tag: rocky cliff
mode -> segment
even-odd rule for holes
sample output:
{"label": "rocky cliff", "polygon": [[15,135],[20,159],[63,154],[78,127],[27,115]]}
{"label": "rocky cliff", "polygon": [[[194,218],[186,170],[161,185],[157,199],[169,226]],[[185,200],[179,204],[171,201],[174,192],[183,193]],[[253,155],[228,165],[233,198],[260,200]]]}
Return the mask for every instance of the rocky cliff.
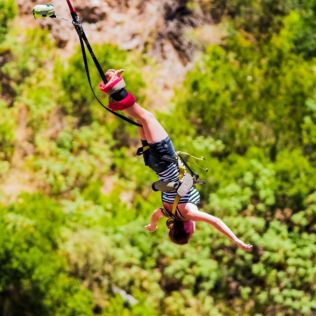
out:
{"label": "rocky cliff", "polygon": [[[114,43],[125,50],[136,50],[156,60],[159,65],[156,82],[157,86],[163,87],[163,98],[165,102],[171,97],[174,84],[181,82],[185,72],[190,66],[200,48],[194,40],[193,32],[201,30],[203,41],[212,42],[219,40],[218,32],[214,27],[210,15],[199,6],[188,0],[78,0],[74,2],[83,23],[84,27],[90,42],[105,42]],[[74,45],[78,43],[77,36],[71,24],[59,19],[46,19],[34,21],[31,12],[34,5],[41,2],[35,1],[26,1],[18,0],[22,22],[31,25],[40,24],[41,27],[50,29],[53,36],[58,46],[62,48],[61,53],[66,55],[71,53]],[[69,19],[69,13],[66,2],[62,0],[56,0],[52,2],[55,6],[57,16]]]}

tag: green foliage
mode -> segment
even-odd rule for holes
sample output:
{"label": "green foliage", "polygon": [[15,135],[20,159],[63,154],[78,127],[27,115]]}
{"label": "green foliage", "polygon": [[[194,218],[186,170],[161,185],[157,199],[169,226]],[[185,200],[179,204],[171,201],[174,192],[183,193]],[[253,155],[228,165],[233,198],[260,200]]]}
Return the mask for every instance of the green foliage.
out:
{"label": "green foliage", "polygon": [[303,138],[304,150],[309,157],[315,162],[316,160],[316,106],[316,98],[315,96],[312,98],[307,100],[306,105],[308,111],[305,117],[302,125],[303,133]]}
{"label": "green foliage", "polygon": [[[313,25],[312,17],[315,12],[315,6],[316,4],[314,0],[278,0],[274,1],[270,0],[263,1],[247,0],[194,0],[191,2],[198,4],[203,8],[211,12],[212,16],[218,21],[222,18],[228,17],[232,19],[233,23],[236,28],[247,32],[258,38],[264,39],[279,31],[282,27],[283,23],[283,17],[289,14],[290,12],[295,11],[304,16],[307,28],[309,29],[303,31],[305,35],[310,34],[310,29]],[[308,39],[302,36],[303,41],[306,43]]]}
{"label": "green foliage", "polygon": [[3,41],[4,37],[7,32],[9,22],[17,15],[18,11],[18,9],[16,1],[12,0],[1,0],[0,3],[0,43]]}
{"label": "green foliage", "polygon": [[272,0],[257,2],[259,1],[249,0],[245,1],[239,0],[217,1],[215,0],[213,12],[219,7],[226,11],[228,15],[235,19],[235,24],[238,29],[242,28],[246,31],[256,35],[257,36],[264,36],[268,33],[270,33],[279,29],[281,24],[282,18],[290,9],[293,1],[290,0],[286,1],[270,1]]}
{"label": "green foliage", "polygon": [[20,29],[13,28],[7,36],[5,41],[1,45],[1,50],[9,50],[11,56],[9,61],[2,68],[3,73],[14,81],[14,87],[19,91],[16,84],[22,82],[36,71],[40,67],[44,67],[47,61],[52,57],[51,53],[54,46],[53,42],[50,39],[47,31],[35,29],[28,29],[20,35]]}
{"label": "green foliage", "polygon": [[[16,99],[16,105],[19,106],[21,105],[26,108],[27,114],[26,121],[27,119],[26,125],[31,128],[35,134],[40,130],[54,129],[50,122],[54,120],[54,116],[58,116],[58,104],[56,99],[60,92],[60,87],[53,81],[47,79],[47,69],[43,68],[39,68],[33,71],[32,76],[26,78],[19,88],[19,95]],[[51,98],[53,94],[55,97]]]}
{"label": "green foliage", "polygon": [[286,226],[276,221],[273,221],[264,235],[260,244],[262,245],[264,251],[262,256],[261,263],[253,265],[252,271],[256,276],[261,278],[270,289],[268,294],[265,299],[275,303],[276,306],[282,306],[282,310],[292,310],[308,315],[316,306],[311,297],[312,293],[306,292],[306,286],[315,276],[315,270],[313,262],[316,252],[314,236],[306,233],[300,234],[288,232]]}
{"label": "green foliage", "polygon": [[106,174],[110,168],[111,158],[110,148],[113,142],[109,134],[104,133],[104,131],[97,122],[88,127],[86,126],[76,130],[65,129],[60,132],[55,142],[51,142],[47,136],[42,135],[38,135],[35,142],[37,154],[40,156],[37,160],[30,160],[30,167],[35,171],[40,182],[43,188],[48,188],[53,194],[68,193],[78,188],[84,189],[91,181],[95,181]]}
{"label": "green foliage", "polygon": [[[161,204],[159,194],[152,193],[150,185],[155,176],[134,153],[138,142],[135,128],[128,126],[103,110],[94,100],[87,83],[79,48],[69,60],[61,59],[47,31],[12,28],[0,44],[1,64],[0,139],[0,165],[1,181],[0,188],[1,200],[7,203],[0,206],[0,315],[98,315],[175,316],[244,315],[311,315],[315,313],[316,203],[316,121],[315,88],[316,84],[314,27],[315,1],[194,1],[219,17],[223,14],[230,20],[230,33],[223,46],[209,47],[188,74],[183,85],[175,91],[175,112],[170,115],[155,113],[169,132],[177,149],[207,158],[200,164],[210,170],[204,174],[192,163],[192,167],[207,182],[201,189],[202,209],[219,217],[242,239],[255,245],[254,253],[244,253],[206,223],[197,223],[197,230],[189,244],[182,247],[172,244],[168,239],[164,219],[159,224],[159,229],[153,234],[143,230],[153,209]],[[141,69],[147,60],[132,52],[125,52],[112,45],[92,45],[104,68],[126,68],[127,88],[136,94],[140,103],[146,102]],[[33,194],[5,197],[24,175]],[[5,29],[14,9],[7,9],[0,12]],[[97,87],[99,76],[90,61],[93,85]],[[6,1],[1,4],[14,7],[13,2]],[[16,183],[10,184],[16,175]]]}
{"label": "green foliage", "polygon": [[[228,50],[217,47],[210,47],[200,63],[188,75],[184,84],[184,91],[177,101],[177,112],[185,112],[189,121],[196,129],[197,134],[210,134],[216,139],[221,139],[229,152],[233,150],[242,153],[248,148],[253,145],[270,148],[273,154],[278,150],[284,147],[294,147],[302,144],[302,125],[304,117],[307,113],[305,105],[306,101],[313,96],[316,79],[315,71],[310,69],[310,64],[288,50],[283,34],[274,37],[268,45],[264,45],[260,51],[246,38],[239,34],[230,40]],[[295,115],[295,120],[283,119]],[[204,81],[201,77],[208,78]]]}
{"label": "green foliage", "polygon": [[[55,88],[54,82],[48,82],[46,65],[52,57],[51,53],[54,46],[48,36],[47,31],[41,30],[36,30],[28,29],[21,33],[19,29],[15,27],[10,30],[5,39],[0,45],[1,70],[0,71],[1,79],[0,91],[11,107],[15,101],[15,105],[19,106],[25,102],[32,106],[34,110],[37,108],[33,101],[39,102],[38,107],[42,107],[44,102],[48,100],[48,91],[44,89],[48,86]],[[47,93],[45,98],[34,95]],[[49,104],[53,103],[48,101]],[[28,91],[25,89],[31,89]]]}
{"label": "green foliage", "polygon": [[34,315],[91,315],[91,299],[88,294],[76,280],[66,274],[64,260],[56,252],[58,246],[57,243],[64,217],[58,205],[46,197],[41,195],[22,196],[18,202],[7,207],[1,207],[1,237],[0,242],[1,246],[0,259],[2,270],[0,284],[1,297],[0,304],[1,309],[12,315],[32,313]]}
{"label": "green foliage", "polygon": [[310,9],[303,13],[300,13],[296,11],[291,12],[288,17],[284,20],[284,30],[281,32],[287,32],[286,37],[292,41],[292,45],[291,50],[296,53],[303,55],[306,59],[312,58],[316,56],[316,38],[314,32],[316,26],[315,21],[316,15],[314,10]]}
{"label": "green foliage", "polygon": [[[224,48],[210,47],[187,77],[176,100],[176,114],[182,126],[172,127],[172,131],[181,137],[183,142],[206,157],[206,165],[210,171],[207,177],[207,184],[202,190],[202,197],[209,198],[208,209],[221,218],[242,238],[257,245],[254,256],[243,255],[241,259],[222,250],[228,243],[208,238],[199,238],[199,245],[202,249],[212,242],[212,248],[216,251],[215,258],[221,268],[216,284],[217,291],[223,294],[227,302],[228,297],[232,297],[231,306],[241,306],[243,315],[264,314],[310,314],[316,309],[313,300],[315,289],[310,282],[315,276],[315,252],[313,232],[315,228],[314,205],[315,172],[314,137],[315,60],[305,60],[312,56],[304,48],[298,56],[297,38],[305,22],[302,13],[294,12],[285,18],[278,28],[279,33],[267,31],[265,40],[260,45],[251,38],[257,35],[250,20],[248,34],[235,32],[231,34]],[[173,268],[173,262],[177,261],[175,254],[167,270],[177,280],[184,280],[184,275],[178,273],[186,270],[187,260],[178,261],[179,270]],[[215,151],[212,146],[198,146],[199,138],[206,139],[210,137],[224,144]],[[219,311],[228,315],[233,314],[229,308],[217,305]],[[204,281],[190,270],[190,275],[202,285]],[[220,298],[216,296],[215,300],[219,305]],[[210,270],[207,279],[212,280]],[[195,140],[189,143],[189,137]],[[176,289],[182,289],[182,283]],[[199,253],[201,262],[203,254]],[[300,275],[300,281],[295,277]],[[198,293],[203,293],[202,287]]]}
{"label": "green foliage", "polygon": [[284,27],[289,28],[293,42],[292,51],[298,54],[302,54],[305,58],[309,59],[316,56],[315,17],[316,2],[313,0],[267,0],[263,1],[249,0],[191,0],[188,7],[201,12],[209,12],[213,19],[217,22],[229,23],[230,30],[237,30],[241,32],[251,39],[251,41],[259,43],[265,43],[269,42],[271,38],[280,32]]}
{"label": "green foliage", "polygon": [[[275,171],[271,163],[258,148],[252,148],[245,156],[231,155],[221,167],[221,170],[213,172],[209,181],[212,182],[213,188],[209,198],[210,202],[209,206],[221,215],[224,214],[238,215],[242,210],[247,210],[248,215],[253,214],[265,214],[276,202],[277,183],[275,177]],[[222,173],[225,169],[225,179],[222,179]],[[211,171],[218,168],[210,166]]]}
{"label": "green foliage", "polygon": [[278,182],[277,193],[280,206],[286,202],[287,207],[297,209],[303,207],[303,201],[315,188],[316,179],[315,176],[315,167],[313,168],[306,156],[304,156],[300,150],[290,151],[285,150],[278,155],[275,166],[277,180]]}
{"label": "green foliage", "polygon": [[11,119],[13,115],[13,110],[7,107],[6,103],[1,100],[0,101],[0,110],[1,114],[0,119],[0,161],[6,160],[6,161],[10,159],[12,155],[14,147],[15,137],[15,131],[16,123],[15,121]]}

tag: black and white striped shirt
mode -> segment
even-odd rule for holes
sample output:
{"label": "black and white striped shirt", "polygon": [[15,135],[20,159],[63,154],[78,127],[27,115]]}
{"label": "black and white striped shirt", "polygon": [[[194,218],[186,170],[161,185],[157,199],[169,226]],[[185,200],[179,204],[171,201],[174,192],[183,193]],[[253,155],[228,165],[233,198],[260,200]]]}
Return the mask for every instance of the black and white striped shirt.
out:
{"label": "black and white striped shirt", "polygon": [[[167,182],[178,181],[179,177],[179,169],[177,164],[175,163],[171,163],[165,170],[157,174],[160,180]],[[192,187],[186,195],[180,198],[179,203],[179,204],[186,203],[192,203],[196,205],[200,204],[200,195],[198,191],[195,187]],[[168,203],[173,204],[175,198],[177,194],[176,190],[173,192],[162,192],[162,201]]]}

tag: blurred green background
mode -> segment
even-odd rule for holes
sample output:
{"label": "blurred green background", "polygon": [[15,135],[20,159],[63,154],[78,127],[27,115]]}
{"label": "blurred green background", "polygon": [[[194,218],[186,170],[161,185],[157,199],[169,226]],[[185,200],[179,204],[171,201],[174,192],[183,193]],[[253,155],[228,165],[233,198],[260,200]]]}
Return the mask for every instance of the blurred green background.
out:
{"label": "blurred green background", "polygon": [[[202,209],[224,220],[240,238],[256,246],[252,254],[239,250],[210,226],[199,224],[190,245],[176,246],[168,240],[164,222],[160,223],[158,231],[152,234],[144,231],[152,210],[160,205],[160,196],[149,188],[156,177],[134,153],[138,144],[137,129],[112,116],[98,106],[89,90],[78,45],[67,59],[62,57],[48,30],[40,27],[31,28],[19,23],[19,10],[16,1],[0,0],[0,114],[0,314],[4,316],[58,316],[119,315],[126,316],[309,315],[316,315],[316,6],[316,0],[205,0],[177,1],[190,11],[201,10],[213,16],[213,22],[226,30],[220,44],[200,45],[200,53],[180,85],[175,88],[172,100],[166,111],[153,110],[171,135],[177,149],[206,157],[205,165],[210,171],[202,176],[207,184],[201,187]],[[144,106],[151,109],[148,97],[156,89],[146,81],[145,68],[153,62],[138,51],[125,51],[112,44],[92,44],[104,68],[126,68],[126,79],[129,88]],[[99,80],[94,69],[91,75],[96,86]]]}

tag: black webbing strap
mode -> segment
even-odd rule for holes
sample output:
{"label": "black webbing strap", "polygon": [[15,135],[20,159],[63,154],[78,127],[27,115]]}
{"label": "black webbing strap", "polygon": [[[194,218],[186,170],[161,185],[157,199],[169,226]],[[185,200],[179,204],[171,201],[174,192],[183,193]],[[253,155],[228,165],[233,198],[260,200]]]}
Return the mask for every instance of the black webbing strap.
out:
{"label": "black webbing strap", "polygon": [[138,156],[143,155],[145,151],[149,150],[151,148],[147,145],[143,146],[142,146],[137,149],[136,155]]}
{"label": "black webbing strap", "polygon": [[128,122],[133,125],[141,127],[142,125],[123,115],[112,110],[108,107],[100,100],[96,94],[92,85],[87,58],[87,56],[85,48],[85,43],[86,45],[88,50],[99,73],[102,79],[106,84],[107,81],[105,75],[100,64],[97,59],[87,38],[82,27],[79,19],[77,15],[75,20],[74,18],[73,23],[77,32],[80,42],[81,49],[86,73],[89,85],[93,94],[95,98],[102,107],[116,116]]}
{"label": "black webbing strap", "polygon": [[184,165],[189,171],[194,178],[196,178],[196,181],[199,177],[199,175],[194,172],[189,166],[183,157],[178,153],[178,157],[179,157],[181,161]]}

